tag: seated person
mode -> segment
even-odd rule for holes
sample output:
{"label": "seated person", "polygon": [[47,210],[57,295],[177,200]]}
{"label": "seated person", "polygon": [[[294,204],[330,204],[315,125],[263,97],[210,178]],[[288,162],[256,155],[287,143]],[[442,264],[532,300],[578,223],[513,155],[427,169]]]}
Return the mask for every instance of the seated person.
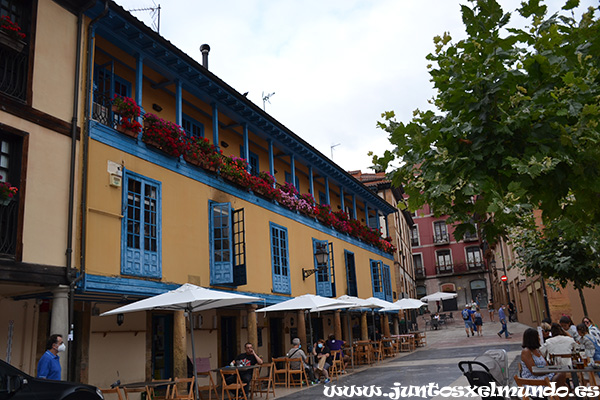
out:
{"label": "seated person", "polygon": [[[549,358],[551,354],[571,354],[576,344],[573,338],[566,333],[558,323],[552,323],[550,330],[551,337],[548,337],[540,349],[540,353],[545,357]],[[571,365],[571,358],[557,358],[554,364],[561,365]]]}
{"label": "seated person", "polygon": [[[230,364],[232,366],[244,367],[259,364],[257,365],[262,365],[263,361],[255,352],[251,343],[245,343],[245,353],[242,353],[235,358]],[[248,395],[253,374],[253,369],[249,369],[244,371],[239,371],[240,377],[243,383],[247,383],[243,388]],[[227,383],[230,384],[235,383],[235,376],[228,376],[226,379]]]}
{"label": "seated person", "polygon": [[[300,338],[294,338],[292,341],[293,346],[286,355],[287,358],[294,359],[301,359],[303,365],[308,378],[311,382],[315,381],[314,376],[312,369],[307,363],[308,359],[306,355],[303,350],[301,350]],[[296,361],[290,362],[290,369],[299,369],[300,360]]]}
{"label": "seated person", "polygon": [[547,362],[539,350],[540,346],[539,337],[537,330],[529,328],[524,331],[522,345],[523,349],[521,353],[521,358],[520,362],[522,367],[522,372],[521,377],[525,379],[533,379],[542,380],[547,377],[553,382],[556,382],[558,386],[566,386],[566,377],[565,373],[551,373],[547,374],[531,372],[534,366],[539,367],[543,367],[548,365]]}
{"label": "seated person", "polygon": [[326,343],[327,347],[332,351],[335,351],[340,350],[339,357],[340,355],[343,362],[343,366],[344,370],[345,370],[350,359],[349,356],[344,354],[343,349],[344,341],[340,340],[336,340],[334,334],[330,334],[327,342]]}
{"label": "seated person", "polygon": [[580,337],[578,343],[584,347],[585,351],[585,355],[589,360],[600,361],[600,354],[597,354],[596,346],[590,334],[587,326],[583,323],[576,325],[578,333]]}
{"label": "seated person", "polygon": [[561,326],[575,341],[579,341],[579,336],[577,332],[577,329],[572,320],[569,316],[564,315],[560,318],[559,322]]}
{"label": "seated person", "polygon": [[330,382],[328,370],[331,365],[330,350],[326,345],[324,339],[319,339],[317,343],[313,347],[312,352],[315,357],[316,361],[315,367],[314,365],[316,376],[321,376],[322,375],[325,379],[325,384]]}

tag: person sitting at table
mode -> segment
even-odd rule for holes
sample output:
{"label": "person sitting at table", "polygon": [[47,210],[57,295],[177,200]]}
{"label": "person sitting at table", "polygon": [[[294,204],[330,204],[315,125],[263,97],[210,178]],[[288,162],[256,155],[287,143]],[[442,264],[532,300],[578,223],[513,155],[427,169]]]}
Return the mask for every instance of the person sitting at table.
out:
{"label": "person sitting at table", "polygon": [[[344,369],[343,373],[344,373],[349,361],[349,356],[344,354],[343,350],[343,346],[345,342],[342,340],[336,340],[334,334],[330,334],[328,339],[326,343],[327,347],[332,351],[340,350],[338,351],[340,351],[339,355],[341,358],[344,364]],[[338,359],[337,357],[336,355],[336,359]]]}
{"label": "person sitting at table", "polygon": [[580,345],[584,346],[585,350],[585,355],[589,360],[600,361],[600,354],[598,354],[597,347],[589,333],[587,326],[583,323],[576,326],[580,338],[578,342]]}
{"label": "person sitting at table", "polygon": [[580,338],[577,332],[577,329],[572,320],[569,316],[564,315],[560,318],[559,323],[564,330],[576,341]]}
{"label": "person sitting at table", "polygon": [[314,367],[316,376],[323,376],[325,379],[324,383],[326,384],[330,382],[328,370],[331,365],[330,350],[323,339],[319,339],[317,343],[314,344],[312,352],[316,358],[316,362]]}
{"label": "person sitting at table", "polygon": [[[540,348],[540,352],[544,357],[549,358],[551,354],[571,354],[576,344],[573,338],[566,333],[558,323],[552,323],[550,330],[551,337],[548,337]],[[571,358],[558,358],[554,361],[556,365],[571,365]]]}
{"label": "person sitting at table", "polygon": [[[254,365],[258,364],[259,365],[263,364],[263,360],[256,354],[251,343],[245,343],[245,352],[237,356],[230,364],[232,366],[245,367]],[[243,383],[247,383],[244,388],[247,396],[249,394],[250,384],[253,374],[252,368],[247,370],[242,371],[238,372]],[[236,376],[228,376],[226,379],[227,383],[230,384],[235,383]]]}
{"label": "person sitting at table", "polygon": [[[303,365],[306,372],[308,378],[310,382],[315,382],[314,374],[311,367],[308,364],[308,360],[307,356],[301,348],[301,343],[299,338],[294,338],[292,341],[293,347],[287,352],[286,357],[292,359],[301,359]],[[300,360],[290,362],[290,368],[295,370],[299,369]]]}
{"label": "person sitting at table", "polygon": [[532,328],[527,328],[523,334],[521,358],[520,363],[522,367],[521,377],[525,379],[531,379],[542,380],[547,377],[552,381],[557,383],[558,386],[566,386],[566,377],[565,373],[550,373],[546,374],[542,373],[533,373],[532,371],[533,367],[546,367],[548,364],[546,360],[539,350],[540,348],[539,336],[538,331]]}
{"label": "person sitting at table", "polygon": [[600,330],[597,326],[593,324],[593,321],[587,316],[582,319],[582,323],[584,323],[588,328],[591,338],[596,344],[600,345]]}

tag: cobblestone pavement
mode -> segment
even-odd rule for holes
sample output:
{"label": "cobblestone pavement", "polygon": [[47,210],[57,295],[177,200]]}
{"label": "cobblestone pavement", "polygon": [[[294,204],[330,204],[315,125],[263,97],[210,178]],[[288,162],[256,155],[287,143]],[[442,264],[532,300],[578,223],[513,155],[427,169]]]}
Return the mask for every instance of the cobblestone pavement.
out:
{"label": "cobblestone pavement", "polygon": [[[467,337],[462,322],[457,320],[446,328],[435,331],[427,331],[427,345],[410,353],[402,353],[398,356],[370,366],[358,368],[337,380],[333,380],[328,386],[336,385],[336,387],[356,385],[358,387],[375,385],[381,387],[382,396],[375,396],[371,398],[388,398],[395,384],[425,386],[435,382],[439,387],[448,386],[468,386],[468,382],[458,367],[458,361],[472,360],[489,349],[503,349],[507,351],[509,364],[509,377],[515,376],[517,369],[516,359],[520,356],[522,334],[528,326],[518,323],[509,323],[509,331],[514,335],[509,339],[499,338],[496,333],[502,328],[498,322],[484,321],[484,336]],[[321,384],[302,389],[276,388],[277,398],[285,398],[285,400],[308,399],[325,399],[330,397],[326,396],[325,385]],[[421,399],[429,397],[408,396],[402,399]],[[348,397],[333,396],[339,399]]]}

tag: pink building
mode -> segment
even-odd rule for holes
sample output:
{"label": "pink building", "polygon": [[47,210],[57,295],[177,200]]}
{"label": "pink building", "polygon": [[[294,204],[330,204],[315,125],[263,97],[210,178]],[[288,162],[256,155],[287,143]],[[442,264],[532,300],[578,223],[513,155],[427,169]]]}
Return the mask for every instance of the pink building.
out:
{"label": "pink building", "polygon": [[[465,236],[463,240],[457,242],[453,235],[454,227],[446,223],[448,216],[435,217],[428,205],[413,214],[414,225],[411,230],[411,239],[413,262],[416,274],[417,298],[440,291],[455,292],[459,295],[456,299],[443,301],[443,311],[459,310],[465,303],[476,300],[483,308],[487,307],[490,290],[488,269],[482,254],[481,243],[476,232]],[[430,307],[434,312],[436,307]]]}

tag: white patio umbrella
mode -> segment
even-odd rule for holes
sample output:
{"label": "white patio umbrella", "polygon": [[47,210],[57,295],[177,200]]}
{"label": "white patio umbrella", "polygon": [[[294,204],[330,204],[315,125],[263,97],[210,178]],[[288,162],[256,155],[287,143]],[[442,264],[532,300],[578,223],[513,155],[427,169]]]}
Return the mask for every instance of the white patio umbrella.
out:
{"label": "white patio umbrella", "polygon": [[[186,311],[190,322],[194,376],[197,376],[197,372],[195,358],[194,331],[192,317],[193,312],[260,301],[265,300],[261,298],[243,295],[232,292],[227,292],[208,289],[187,283],[174,290],[155,296],[138,301],[101,314],[102,316],[141,311],[156,310]],[[196,398],[199,398],[198,388],[198,384],[196,379],[195,392]]]}
{"label": "white patio umbrella", "polygon": [[395,307],[391,310],[385,309],[385,308],[379,311],[392,311],[398,309],[402,310],[413,309],[417,309],[423,306],[426,306],[427,304],[417,299],[407,298],[403,298],[393,303]]}
{"label": "white patio umbrella", "polygon": [[438,301],[445,300],[457,297],[457,293],[445,292],[438,292],[425,296],[421,298],[421,301],[426,302]]}

